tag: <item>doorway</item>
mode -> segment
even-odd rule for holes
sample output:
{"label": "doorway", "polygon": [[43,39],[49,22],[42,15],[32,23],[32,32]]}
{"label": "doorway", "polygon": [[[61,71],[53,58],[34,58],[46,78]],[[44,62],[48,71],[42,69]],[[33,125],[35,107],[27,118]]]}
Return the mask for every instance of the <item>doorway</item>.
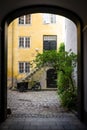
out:
{"label": "doorway", "polygon": [[54,69],[48,69],[47,72],[47,88],[57,88],[57,77],[58,79],[57,74]]}

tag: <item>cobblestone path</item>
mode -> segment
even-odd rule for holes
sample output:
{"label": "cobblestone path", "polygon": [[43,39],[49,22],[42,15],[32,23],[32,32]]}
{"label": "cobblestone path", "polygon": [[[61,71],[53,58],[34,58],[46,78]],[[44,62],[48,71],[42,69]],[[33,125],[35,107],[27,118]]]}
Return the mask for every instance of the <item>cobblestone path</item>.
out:
{"label": "cobblestone path", "polygon": [[86,126],[78,119],[76,115],[71,112],[65,110],[61,107],[58,96],[56,91],[47,91],[29,92],[25,92],[21,93],[16,91],[10,91],[9,89],[8,94],[8,107],[10,107],[12,111],[12,114],[8,116],[7,120],[0,125],[0,130],[87,130],[87,126]]}
{"label": "cobblestone path", "polygon": [[14,91],[9,90],[8,93],[8,107],[10,107],[12,111],[12,116],[19,117],[21,116],[25,117],[23,116],[32,117],[55,117],[60,116],[60,113],[64,113],[65,111],[61,106],[58,98],[57,91],[35,91],[31,92],[31,91],[26,92],[22,92]]}

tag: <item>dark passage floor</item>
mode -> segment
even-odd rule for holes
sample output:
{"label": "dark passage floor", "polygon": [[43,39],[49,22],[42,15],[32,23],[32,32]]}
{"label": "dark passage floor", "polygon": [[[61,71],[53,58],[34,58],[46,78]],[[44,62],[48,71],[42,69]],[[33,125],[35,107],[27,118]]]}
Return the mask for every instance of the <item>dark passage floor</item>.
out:
{"label": "dark passage floor", "polygon": [[13,91],[9,90],[8,93],[8,107],[10,107],[12,112],[12,114],[8,116],[7,120],[1,124],[0,129],[1,130],[87,130],[87,127],[79,121],[78,117],[73,113],[63,109],[60,104],[56,91],[44,91],[30,92],[26,92],[20,93],[22,92]]}

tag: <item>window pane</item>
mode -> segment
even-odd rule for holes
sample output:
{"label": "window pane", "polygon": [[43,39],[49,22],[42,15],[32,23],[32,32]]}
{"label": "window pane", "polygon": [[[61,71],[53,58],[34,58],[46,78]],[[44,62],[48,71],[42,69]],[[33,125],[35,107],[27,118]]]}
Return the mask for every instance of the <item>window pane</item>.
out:
{"label": "window pane", "polygon": [[21,48],[22,47],[23,49],[24,45],[24,37],[19,37],[19,47]]}
{"label": "window pane", "polygon": [[51,16],[50,19],[51,19],[51,23],[56,23],[56,15],[52,14],[49,16]]}
{"label": "window pane", "polygon": [[47,14],[43,14],[43,19],[44,23],[48,24],[52,23],[56,23],[56,15],[52,14],[51,14],[45,13]]}
{"label": "window pane", "polygon": [[44,36],[43,41],[44,39],[43,44],[43,49],[46,50],[56,50],[57,48],[57,36],[54,35],[54,36],[47,35],[49,36]]}
{"label": "window pane", "polygon": [[44,41],[43,48],[43,50],[49,50],[50,49],[49,46],[49,42],[48,41]]}
{"label": "window pane", "polygon": [[48,14],[43,14],[43,22],[46,24],[50,23],[50,15]]}
{"label": "window pane", "polygon": [[30,66],[29,62],[19,62],[19,73],[29,73],[30,71]]}
{"label": "window pane", "polygon": [[51,36],[47,35],[49,36],[44,36],[44,41],[49,40],[56,40],[57,38],[58,37],[53,35]]}
{"label": "window pane", "polygon": [[31,24],[31,15],[29,14],[25,16],[25,23],[27,24]]}
{"label": "window pane", "polygon": [[57,46],[56,41],[50,41],[50,50],[56,50],[57,48]]}
{"label": "window pane", "polygon": [[19,64],[19,73],[23,73],[24,71],[24,64],[25,63],[21,62]]}
{"label": "window pane", "polygon": [[30,38],[29,37],[25,37],[25,48],[29,48],[30,46]]}
{"label": "window pane", "polygon": [[24,24],[24,16],[20,16],[22,17],[19,17],[19,24]]}
{"label": "window pane", "polygon": [[29,73],[30,71],[30,66],[29,62],[25,62],[25,73]]}

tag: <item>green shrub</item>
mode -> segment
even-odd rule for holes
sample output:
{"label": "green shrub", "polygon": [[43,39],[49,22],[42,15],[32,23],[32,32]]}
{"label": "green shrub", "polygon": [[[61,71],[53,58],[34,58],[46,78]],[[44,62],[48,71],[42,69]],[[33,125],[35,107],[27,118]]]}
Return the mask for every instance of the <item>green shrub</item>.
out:
{"label": "green shrub", "polygon": [[62,44],[61,42],[60,47],[58,51],[56,50],[48,50],[47,52],[47,50],[42,53],[43,54],[38,53],[35,60],[34,61],[36,65],[36,67],[41,68],[39,67],[45,66],[49,66],[53,67],[56,72],[57,74],[58,72],[58,77],[57,81],[58,87],[58,93],[61,99],[61,102],[63,106],[69,108],[69,109],[74,108],[74,107],[76,103],[77,94],[76,92],[76,88],[73,81],[72,74],[74,70],[74,69],[76,66],[77,59],[77,55],[71,51],[71,50],[70,48],[69,52],[65,51],[65,46],[63,42]]}
{"label": "green shrub", "polygon": [[76,62],[77,58],[76,54],[75,54],[70,50],[69,52],[65,52],[65,46],[62,42],[62,44],[60,44],[59,53],[59,64],[58,77],[57,82],[58,90],[58,94],[59,94],[62,106],[67,108],[70,109],[75,109],[76,111],[77,97],[77,92],[75,84],[73,82],[72,73],[74,69],[75,65],[76,67]]}
{"label": "green shrub", "polygon": [[69,86],[68,76],[67,78],[66,74],[65,76],[62,71],[59,71],[58,74],[57,87],[58,85],[58,93],[59,95],[63,93]]}
{"label": "green shrub", "polygon": [[61,102],[62,106],[68,108],[70,111],[72,109],[76,110],[77,105],[76,107],[77,103],[77,92],[75,91],[73,92],[70,88],[68,89],[65,91],[64,90],[62,94],[60,94]]}
{"label": "green shrub", "polygon": [[73,91],[73,89],[71,85],[70,83],[69,85],[69,80],[67,76],[65,75],[60,71],[58,74],[58,83],[57,81],[58,85],[58,94],[60,98],[61,102],[61,105],[64,107],[69,109],[69,110],[73,109],[76,110],[77,98],[77,91],[75,87]]}

